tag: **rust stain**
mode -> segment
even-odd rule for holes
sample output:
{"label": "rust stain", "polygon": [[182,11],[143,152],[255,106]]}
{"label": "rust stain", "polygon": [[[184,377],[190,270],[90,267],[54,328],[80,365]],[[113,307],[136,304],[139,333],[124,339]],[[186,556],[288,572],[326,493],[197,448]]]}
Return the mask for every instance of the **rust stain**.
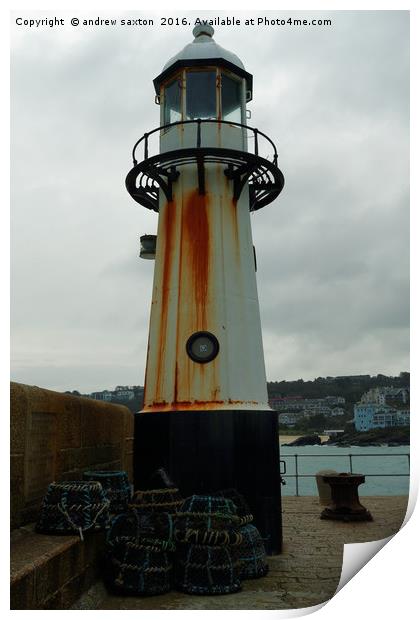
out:
{"label": "rust stain", "polygon": [[175,362],[174,385],[174,389],[173,400],[175,402],[177,402],[178,398],[178,364],[179,363]]}
{"label": "rust stain", "polygon": [[[178,275],[178,298],[176,322],[176,339],[175,352],[176,360],[175,364],[174,381],[174,391],[173,400],[175,403],[178,399],[178,376],[179,370],[178,365],[178,361],[180,354],[180,303],[182,300],[182,294],[181,290],[182,284],[182,254],[183,256],[182,248],[183,241],[182,228],[182,210],[181,212],[181,222],[180,231],[179,252]],[[182,368],[180,375],[182,379]],[[182,199],[182,208],[184,203]]]}
{"label": "rust stain", "polygon": [[194,407],[204,407],[216,405],[221,405],[225,402],[221,400],[217,401],[209,401],[196,400],[192,401],[180,401],[174,404],[177,408]]}
{"label": "rust stain", "polygon": [[204,400],[182,401],[169,403],[165,401],[154,402],[146,406],[144,410],[149,412],[170,411],[177,411],[190,410],[195,411],[222,409],[227,405],[234,405],[240,409],[241,406],[258,405],[258,401],[245,401],[229,399],[224,401],[222,400],[202,401]]}
{"label": "rust stain", "polygon": [[176,203],[173,199],[171,202],[167,202],[163,217],[161,233],[161,237],[164,242],[164,248],[162,282],[162,303],[160,321],[160,326],[158,332],[158,356],[156,372],[156,385],[157,393],[161,393],[163,386],[163,374],[164,362],[165,344],[167,336],[168,312],[168,305],[172,259],[172,255],[174,246],[175,224],[176,220],[175,215]]}
{"label": "rust stain", "polygon": [[195,189],[189,196],[186,202],[183,212],[183,220],[182,227],[187,246],[188,244],[191,275],[193,281],[192,285],[194,292],[196,311],[197,323],[204,328],[206,323],[206,312],[209,274],[210,241],[209,234],[209,225],[207,209],[208,205],[208,196],[199,194]]}
{"label": "rust stain", "polygon": [[147,398],[147,370],[149,362],[150,346],[150,324],[149,327],[149,332],[147,349],[146,364],[146,368],[144,381],[143,402],[143,408]]}
{"label": "rust stain", "polygon": [[230,216],[231,222],[232,238],[235,255],[237,261],[241,260],[240,259],[239,228],[238,215],[238,200],[233,197],[233,182],[225,177],[225,181],[223,189],[223,194],[222,198],[223,202],[222,206],[226,205],[226,210]]}

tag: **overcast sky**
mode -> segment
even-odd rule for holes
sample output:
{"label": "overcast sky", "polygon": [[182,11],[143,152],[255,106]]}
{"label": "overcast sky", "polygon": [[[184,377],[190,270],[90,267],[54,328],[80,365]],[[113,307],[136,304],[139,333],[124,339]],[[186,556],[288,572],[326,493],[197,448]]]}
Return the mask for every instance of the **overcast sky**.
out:
{"label": "overcast sky", "polygon": [[[267,374],[269,380],[366,373],[396,374],[408,369],[409,323],[409,12],[321,11],[314,16],[332,19],[332,26],[215,27],[215,41],[238,55],[254,78],[254,100],[248,105],[252,112],[251,124],[269,135],[278,146],[280,166],[287,182],[277,201],[251,216],[258,261],[258,284]],[[100,18],[154,18],[154,27],[71,27],[69,17],[94,18],[99,14],[56,13],[67,21],[65,27],[28,28],[12,24],[12,380],[58,390],[77,389],[84,392],[127,384],[143,384],[154,261],[138,259],[138,235],[156,232],[157,215],[136,204],[125,190],[124,179],[131,166],[131,149],[138,136],[160,124],[152,83],[167,60],[192,40],[192,26],[160,27],[160,13],[102,13]],[[265,12],[269,18],[313,18],[309,12]],[[177,17],[214,17],[223,13],[183,13]],[[229,12],[243,21],[259,14]],[[54,17],[54,13],[39,13],[31,17]]]}

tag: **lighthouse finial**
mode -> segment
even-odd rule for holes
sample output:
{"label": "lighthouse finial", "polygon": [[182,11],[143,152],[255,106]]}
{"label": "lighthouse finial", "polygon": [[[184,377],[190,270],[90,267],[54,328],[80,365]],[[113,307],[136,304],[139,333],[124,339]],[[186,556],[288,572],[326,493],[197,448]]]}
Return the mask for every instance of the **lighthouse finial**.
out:
{"label": "lighthouse finial", "polygon": [[195,26],[193,30],[193,34],[195,38],[199,37],[201,35],[206,35],[210,37],[212,37],[214,33],[214,30],[212,26],[208,24],[199,24]]}

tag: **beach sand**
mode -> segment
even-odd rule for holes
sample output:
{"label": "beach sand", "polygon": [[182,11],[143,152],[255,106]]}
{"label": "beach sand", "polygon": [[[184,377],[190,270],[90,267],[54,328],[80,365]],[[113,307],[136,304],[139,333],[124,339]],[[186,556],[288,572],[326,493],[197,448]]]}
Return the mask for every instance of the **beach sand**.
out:
{"label": "beach sand", "polygon": [[[300,437],[304,436],[303,434],[297,435],[283,435],[279,435],[280,440],[280,444],[282,445],[286,443],[290,443],[299,438]],[[327,435],[319,435],[320,439],[321,437],[321,442],[324,442],[328,440],[329,436]]]}

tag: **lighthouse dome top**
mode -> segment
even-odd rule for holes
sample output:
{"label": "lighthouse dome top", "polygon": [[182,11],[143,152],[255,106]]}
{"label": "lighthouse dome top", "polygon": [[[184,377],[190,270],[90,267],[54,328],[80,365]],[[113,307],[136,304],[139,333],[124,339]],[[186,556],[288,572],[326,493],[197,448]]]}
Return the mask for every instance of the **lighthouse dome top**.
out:
{"label": "lighthouse dome top", "polygon": [[196,25],[193,30],[194,40],[188,44],[179,52],[167,61],[162,70],[162,72],[154,81],[156,92],[159,95],[159,88],[161,83],[171,76],[172,73],[183,67],[206,65],[215,65],[222,66],[246,79],[247,83],[247,89],[252,92],[252,75],[246,71],[244,65],[238,56],[232,52],[224,48],[213,39],[214,29],[210,24],[205,23]]}
{"label": "lighthouse dome top", "polygon": [[214,30],[211,25],[203,24],[199,24],[193,29],[194,40],[188,44],[177,54],[173,57],[164,65],[163,70],[164,71],[176,62],[180,60],[185,60],[203,59],[207,60],[214,59],[224,59],[244,70],[245,68],[242,62],[237,55],[227,50],[215,42],[213,38]]}

